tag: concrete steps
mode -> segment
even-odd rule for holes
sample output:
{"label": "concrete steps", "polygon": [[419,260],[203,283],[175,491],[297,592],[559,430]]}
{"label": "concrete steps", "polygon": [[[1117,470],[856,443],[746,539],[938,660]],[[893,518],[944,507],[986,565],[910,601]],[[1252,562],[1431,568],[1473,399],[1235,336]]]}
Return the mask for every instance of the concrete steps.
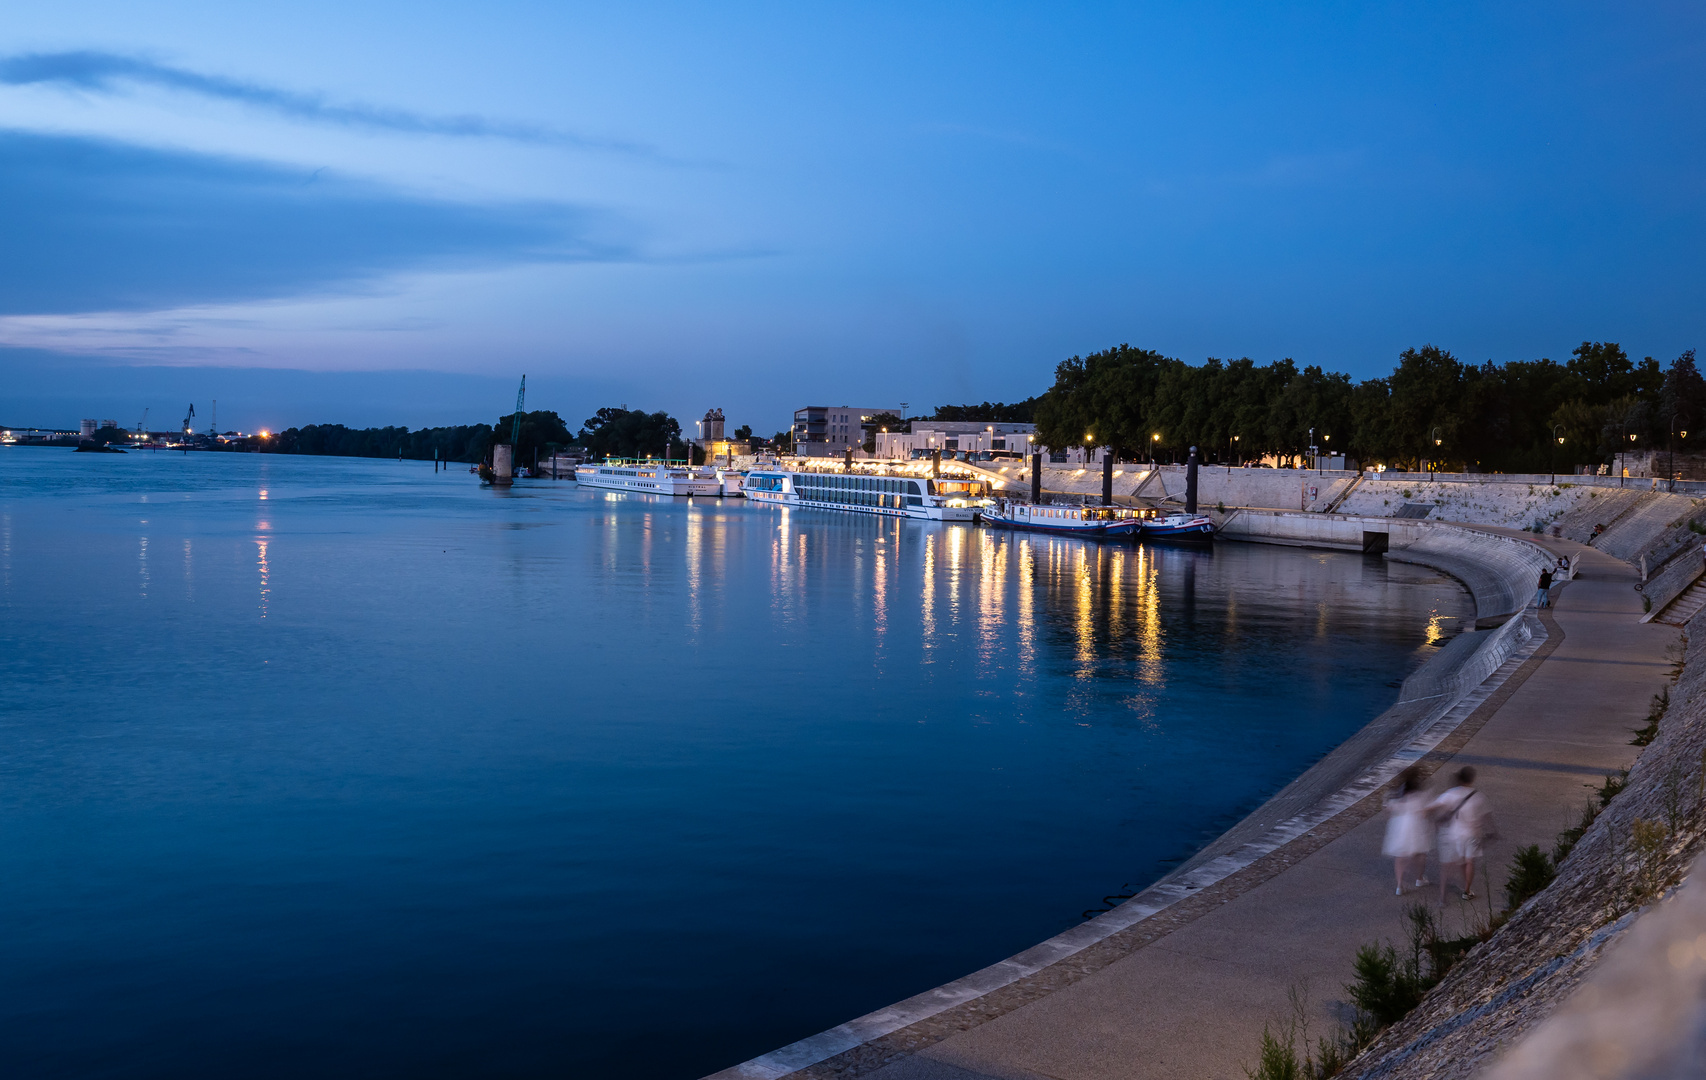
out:
{"label": "concrete steps", "polygon": [[1702,608],[1706,608],[1706,578],[1701,578],[1668,604],[1654,621],[1676,626],[1685,626]]}

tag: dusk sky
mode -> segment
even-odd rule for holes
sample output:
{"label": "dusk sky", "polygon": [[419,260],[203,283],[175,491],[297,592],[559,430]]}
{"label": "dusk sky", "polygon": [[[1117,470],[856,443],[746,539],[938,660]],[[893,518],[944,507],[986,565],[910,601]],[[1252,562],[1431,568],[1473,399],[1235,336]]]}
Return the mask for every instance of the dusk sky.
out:
{"label": "dusk sky", "polygon": [[219,399],[221,427],[489,422],[510,409],[523,371],[531,403],[577,423],[603,404],[670,410],[686,427],[712,405],[768,434],[805,403],[896,405],[1020,399],[1045,390],[1060,359],[1124,342],[1187,359],[1288,357],[1365,377],[1387,373],[1402,348],[1433,342],[1470,361],[1563,358],[1583,339],[1619,341],[1636,357],[1703,347],[1706,15],[1698,5],[1263,5],[727,4],[13,3],[0,31],[0,423],[63,425],[91,415],[170,428],[188,403]]}

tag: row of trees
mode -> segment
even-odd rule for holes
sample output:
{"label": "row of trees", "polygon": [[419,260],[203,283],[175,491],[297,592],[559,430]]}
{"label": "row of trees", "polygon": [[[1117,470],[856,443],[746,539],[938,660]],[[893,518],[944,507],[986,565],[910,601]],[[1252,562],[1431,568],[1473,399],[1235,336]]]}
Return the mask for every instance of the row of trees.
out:
{"label": "row of trees", "polygon": [[493,426],[483,424],[410,430],[405,427],[353,429],[336,423],[287,429],[258,444],[259,449],[276,453],[368,457],[399,457],[430,460],[437,456],[440,460],[476,462],[483,459],[492,438]]}
{"label": "row of trees", "polygon": [[1547,359],[1473,365],[1431,345],[1404,351],[1390,376],[1360,381],[1287,359],[1263,365],[1246,358],[1193,365],[1127,344],[1060,363],[1052,386],[1035,404],[1039,439],[1050,446],[1108,445],[1124,456],[1180,458],[1194,444],[1206,460],[1245,460],[1271,454],[1292,458],[1315,446],[1365,461],[1414,468],[1429,460],[1496,471],[1536,471],[1609,461],[1620,450],[1671,446],[1673,429],[1679,450],[1693,446],[1701,432],[1680,435],[1693,424],[1706,429],[1706,388],[1691,349],[1665,367],[1651,356],[1635,364],[1616,343],[1583,343],[1564,364]]}
{"label": "row of trees", "polygon": [[[409,430],[405,427],[352,429],[342,425],[313,425],[288,429],[256,446],[268,452],[302,454],[456,461],[475,463],[488,459],[493,444],[510,442],[515,420],[514,413],[499,417],[495,423]],[[515,461],[522,465],[571,447],[583,448],[598,458],[656,456],[665,452],[678,459],[687,453],[678,421],[665,413],[603,407],[576,432],[570,429],[556,411],[524,411],[515,441]]]}

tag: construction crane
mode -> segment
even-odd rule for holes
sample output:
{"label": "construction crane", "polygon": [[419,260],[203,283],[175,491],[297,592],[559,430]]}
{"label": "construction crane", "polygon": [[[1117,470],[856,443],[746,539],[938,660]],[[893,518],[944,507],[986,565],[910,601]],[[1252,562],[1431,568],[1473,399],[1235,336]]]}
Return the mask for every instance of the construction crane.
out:
{"label": "construction crane", "polygon": [[187,414],[182,423],[182,430],[185,435],[193,434],[192,421],[196,414],[195,414],[193,403],[189,405]]}
{"label": "construction crane", "polygon": [[522,419],[525,390],[525,375],[523,375],[521,381],[512,422],[512,430],[510,443],[512,447],[518,446],[520,424]]}

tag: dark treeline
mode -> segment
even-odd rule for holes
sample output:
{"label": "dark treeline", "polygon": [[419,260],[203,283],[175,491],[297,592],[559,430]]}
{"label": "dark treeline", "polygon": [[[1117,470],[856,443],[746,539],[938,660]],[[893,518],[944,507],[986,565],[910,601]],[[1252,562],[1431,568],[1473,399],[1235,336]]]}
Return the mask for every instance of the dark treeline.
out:
{"label": "dark treeline", "polygon": [[[493,444],[510,440],[514,413],[498,419],[495,425],[481,424],[428,428],[411,431],[404,427],[354,429],[339,425],[314,425],[287,429],[267,441],[263,448],[269,452],[320,455],[402,458],[420,460],[439,460],[475,463],[486,459]],[[518,463],[531,462],[536,451],[542,456],[573,442],[574,436],[554,411],[524,412],[515,456]]]}
{"label": "dark treeline", "polygon": [[[426,460],[434,459],[474,463],[488,459],[492,445],[510,442],[514,424],[514,413],[498,418],[495,423],[410,430],[404,427],[354,429],[339,425],[313,425],[285,430],[257,447],[269,452]],[[666,413],[603,407],[576,432],[571,430],[555,411],[523,412],[515,447],[515,461],[519,466],[574,446],[587,450],[594,457],[655,457],[665,452],[678,459],[686,454],[678,421]]]}
{"label": "dark treeline", "polygon": [[1126,457],[1180,458],[1194,444],[1207,460],[1253,459],[1269,453],[1287,457],[1305,453],[1311,444],[1366,462],[1414,469],[1429,460],[1490,471],[1529,472],[1608,462],[1617,451],[1670,447],[1686,450],[1698,441],[1699,431],[1680,434],[1692,424],[1706,428],[1706,382],[1697,370],[1692,349],[1666,366],[1651,357],[1633,363],[1616,343],[1582,343],[1563,364],[1547,359],[1473,365],[1431,345],[1404,351],[1390,376],[1362,381],[1287,359],[1261,366],[1246,358],[1194,365],[1126,345],[1060,363],[1053,386],[1034,406],[1041,441],[1051,446],[1108,445]]}
{"label": "dark treeline", "polygon": [[343,425],[327,424],[285,429],[266,442],[265,449],[270,452],[295,454],[432,459],[436,452],[440,460],[474,462],[483,459],[493,431],[492,426],[483,424],[410,430],[404,427],[353,429]]}
{"label": "dark treeline", "polygon": [[1041,397],[1032,397],[1013,404],[984,402],[979,405],[938,405],[933,416],[919,419],[931,419],[941,421],[998,423],[1035,423],[1036,411]]}

